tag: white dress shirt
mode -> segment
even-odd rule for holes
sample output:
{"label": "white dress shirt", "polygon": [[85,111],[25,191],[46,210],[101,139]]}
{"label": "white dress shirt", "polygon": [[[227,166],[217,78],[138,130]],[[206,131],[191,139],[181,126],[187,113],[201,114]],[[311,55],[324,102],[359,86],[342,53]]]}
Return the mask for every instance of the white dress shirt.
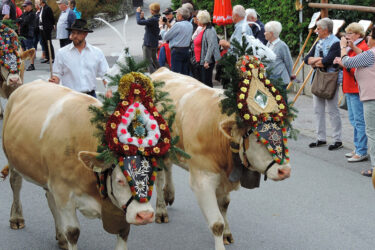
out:
{"label": "white dress shirt", "polygon": [[98,48],[93,46],[86,42],[86,46],[80,53],[77,48],[75,48],[73,43],[67,45],[59,50],[56,56],[53,66],[53,74],[60,78],[60,84],[62,85],[80,92],[89,92],[96,89],[96,77],[103,78],[109,68],[107,61],[102,51]]}
{"label": "white dress shirt", "polygon": [[57,23],[56,36],[57,39],[65,39],[69,38],[69,31],[65,29],[68,28],[68,18],[69,10],[64,10],[66,11],[61,11],[61,13],[60,15]]}

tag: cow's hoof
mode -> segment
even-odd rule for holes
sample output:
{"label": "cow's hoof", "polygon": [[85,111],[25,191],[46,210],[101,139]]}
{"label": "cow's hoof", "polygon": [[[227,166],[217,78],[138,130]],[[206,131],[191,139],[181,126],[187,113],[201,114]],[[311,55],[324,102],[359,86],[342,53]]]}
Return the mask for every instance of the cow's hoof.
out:
{"label": "cow's hoof", "polygon": [[168,223],[169,221],[168,214],[166,213],[157,213],[155,216],[155,222],[159,224],[164,223]]}
{"label": "cow's hoof", "polygon": [[24,219],[17,218],[15,219],[10,219],[10,228],[16,230],[21,229],[25,227]]}
{"label": "cow's hoof", "polygon": [[68,248],[68,243],[64,236],[60,233],[57,233],[56,236],[56,240],[58,241],[58,245],[60,249],[67,250]]}
{"label": "cow's hoof", "polygon": [[225,245],[228,245],[234,243],[234,241],[233,237],[231,233],[227,233],[229,234],[224,234],[223,237],[223,241]]}
{"label": "cow's hoof", "polygon": [[170,189],[166,188],[165,188],[163,189],[164,193],[164,199],[167,206],[170,205],[172,205],[174,201],[174,191],[173,193]]}

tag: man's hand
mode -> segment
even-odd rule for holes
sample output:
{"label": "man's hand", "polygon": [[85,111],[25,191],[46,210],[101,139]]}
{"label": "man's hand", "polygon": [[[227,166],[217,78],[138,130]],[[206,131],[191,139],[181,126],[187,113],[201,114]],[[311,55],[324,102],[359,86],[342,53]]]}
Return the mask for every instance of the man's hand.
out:
{"label": "man's hand", "polygon": [[142,7],[138,7],[136,10],[136,12],[139,12],[140,13],[142,9],[140,8]]}
{"label": "man's hand", "polygon": [[219,43],[220,47],[221,46],[225,49],[229,49],[230,45],[230,42],[229,42],[225,40],[220,40]]}
{"label": "man's hand", "polygon": [[207,62],[204,63],[204,68],[207,69],[209,68],[209,63]]}
{"label": "man's hand", "polygon": [[105,94],[105,95],[107,98],[111,98],[113,95],[112,90],[110,89],[108,89]]}
{"label": "man's hand", "polygon": [[51,76],[53,77],[49,79],[49,82],[56,83],[54,84],[59,84],[60,80],[57,76]]}

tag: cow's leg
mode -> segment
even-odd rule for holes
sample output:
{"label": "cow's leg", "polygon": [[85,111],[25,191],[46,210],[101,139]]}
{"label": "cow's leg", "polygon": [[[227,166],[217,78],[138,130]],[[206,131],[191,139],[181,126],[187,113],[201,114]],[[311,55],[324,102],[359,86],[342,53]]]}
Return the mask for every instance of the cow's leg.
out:
{"label": "cow's leg", "polygon": [[3,119],[3,111],[4,111],[2,106],[1,99],[0,102],[0,119]]}
{"label": "cow's leg", "polygon": [[227,218],[227,210],[230,202],[230,198],[229,193],[225,194],[221,194],[219,193],[218,192],[217,197],[219,208],[224,219],[225,224],[224,228],[223,239],[225,245],[227,245],[233,243],[234,241],[233,237],[229,228],[229,226]]}
{"label": "cow's leg", "polygon": [[20,174],[18,173],[10,166],[10,183],[13,193],[13,201],[11,209],[10,218],[10,227],[13,229],[21,229],[25,227],[22,209],[22,205],[20,199],[20,191],[22,187],[22,178]]}
{"label": "cow's leg", "polygon": [[117,241],[116,245],[115,250],[127,250],[127,241],[130,229],[130,225],[129,228],[126,229],[121,231],[120,232],[117,236]]}
{"label": "cow's leg", "polygon": [[170,164],[167,168],[167,169],[163,171],[165,176],[165,183],[163,191],[164,191],[164,198],[166,205],[172,205],[174,201],[175,196],[174,198],[175,190],[174,185],[172,177],[172,164]]}
{"label": "cow's leg", "polygon": [[[198,170],[196,169],[190,169],[190,185],[197,198],[200,207],[213,234],[215,242],[215,250],[225,250],[223,239],[223,235],[225,222],[219,208],[218,203],[216,196],[216,190],[220,182],[220,174]],[[207,163],[207,161],[201,161],[199,162]],[[193,166],[193,164],[190,165]]]}
{"label": "cow's leg", "polygon": [[64,185],[60,185],[58,190],[54,190],[53,195],[56,207],[56,215],[60,218],[61,222],[61,231],[64,238],[66,239],[69,250],[77,250],[77,243],[80,233],[80,229],[76,211],[75,201],[70,198],[70,194],[65,191],[70,189]]}
{"label": "cow's leg", "polygon": [[46,196],[48,203],[49,207],[54,218],[55,224],[56,235],[56,239],[58,242],[58,246],[62,249],[68,249],[68,242],[64,235],[61,227],[62,227],[61,219],[57,210],[55,200],[51,192],[47,191],[46,192]]}
{"label": "cow's leg", "polygon": [[167,171],[165,169],[158,172],[156,180],[156,191],[157,195],[156,206],[155,223],[168,223],[169,221],[165,198],[163,189],[165,182],[165,174],[163,174]]}

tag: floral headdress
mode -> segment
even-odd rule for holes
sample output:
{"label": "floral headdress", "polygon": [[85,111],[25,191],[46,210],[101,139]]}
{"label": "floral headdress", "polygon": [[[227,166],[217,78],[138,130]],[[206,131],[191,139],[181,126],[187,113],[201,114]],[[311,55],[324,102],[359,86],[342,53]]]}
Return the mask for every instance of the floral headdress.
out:
{"label": "floral headdress", "polygon": [[19,48],[18,37],[15,32],[4,24],[0,24],[0,65],[5,67],[7,69],[12,73],[14,74],[19,72],[21,63],[21,59],[19,54],[18,51]]}

